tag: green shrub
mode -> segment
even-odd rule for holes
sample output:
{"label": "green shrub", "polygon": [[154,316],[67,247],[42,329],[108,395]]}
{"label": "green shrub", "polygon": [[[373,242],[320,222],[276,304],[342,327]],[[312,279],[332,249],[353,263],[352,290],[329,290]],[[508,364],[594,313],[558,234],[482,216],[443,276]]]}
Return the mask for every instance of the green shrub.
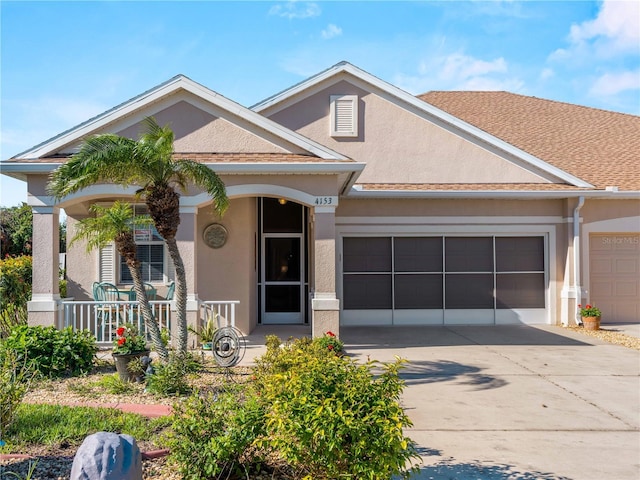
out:
{"label": "green shrub", "polygon": [[70,326],[60,331],[54,327],[28,326],[23,325],[15,328],[10,335],[2,343],[0,350],[13,350],[17,355],[18,359],[39,375],[45,377],[57,377],[70,374],[74,375],[89,372],[93,365],[93,360],[97,349],[93,335],[87,331],[73,331]]}
{"label": "green shrub", "polygon": [[27,307],[25,306],[17,306],[14,304],[8,304],[5,309],[0,310],[0,339],[7,338],[16,326],[23,325],[27,325],[28,316]]}
{"label": "green shrub", "polygon": [[[404,467],[413,459],[418,458],[414,443],[403,434],[403,429],[412,425],[398,402],[404,386],[398,375],[403,362],[400,358],[395,363],[383,364],[368,363],[361,366],[350,358],[326,354],[326,349],[321,342],[304,340],[286,344],[283,348],[270,345],[265,358],[257,361],[259,367],[256,379],[260,400],[265,411],[265,435],[256,443],[262,447],[274,451],[291,465],[306,472],[314,479],[350,478],[355,479],[389,479],[393,475],[409,476]],[[374,375],[373,367],[378,367],[381,372],[379,376]]]}
{"label": "green shrub", "polygon": [[107,392],[111,394],[125,394],[134,392],[135,390],[134,386],[129,382],[124,381],[120,379],[119,374],[115,373],[115,374],[103,376],[96,384],[98,386],[102,388]]}
{"label": "green shrub", "polygon": [[[27,324],[27,304],[32,294],[32,256],[24,256],[7,257],[0,260],[0,338],[6,338],[14,327]],[[60,295],[63,299],[67,294],[67,280],[59,280]]]}
{"label": "green shrub", "polygon": [[192,396],[187,401],[174,405],[174,417],[173,430],[169,442],[172,459],[179,464],[182,477],[187,480],[194,480],[216,478],[249,478],[260,471],[261,457],[252,446],[254,442],[263,432],[262,427],[263,413],[255,395],[245,395],[245,388],[239,386],[237,390],[228,390],[209,397]]}
{"label": "green shrub", "polygon": [[18,256],[0,259],[0,311],[7,309],[9,305],[13,305],[18,308],[22,307],[26,307],[27,303],[31,298],[32,272],[32,256]]}
{"label": "green shrub", "polygon": [[186,379],[188,374],[193,372],[200,368],[201,365],[191,355],[187,354],[182,356],[178,355],[171,355],[168,362],[154,366],[154,374],[149,377],[147,384],[147,390],[152,393],[163,396],[179,395],[183,395],[191,393],[191,388]]}
{"label": "green shrub", "polygon": [[278,337],[268,336],[267,352],[257,359],[252,382],[239,384],[208,398],[193,396],[187,401],[174,406],[175,418],[173,435],[170,440],[173,459],[179,464],[184,478],[192,480],[210,478],[250,478],[274,463],[296,474],[290,478],[320,479],[387,480],[395,475],[408,478],[418,457],[414,442],[402,432],[412,424],[398,402],[404,385],[399,376],[403,360],[387,364],[368,363],[361,366],[350,358],[328,354],[326,345],[319,341],[306,338],[282,345]]}
{"label": "green shrub", "polygon": [[26,365],[18,360],[18,357],[15,352],[8,350],[0,353],[0,439],[14,420],[15,412],[22,400],[28,389],[32,375]]}

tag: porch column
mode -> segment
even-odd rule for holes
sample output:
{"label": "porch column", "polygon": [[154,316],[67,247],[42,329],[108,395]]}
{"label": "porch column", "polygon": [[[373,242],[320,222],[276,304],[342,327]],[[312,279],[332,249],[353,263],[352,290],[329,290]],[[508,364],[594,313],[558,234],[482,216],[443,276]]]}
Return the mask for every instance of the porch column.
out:
{"label": "porch column", "polygon": [[32,299],[27,303],[29,325],[58,326],[58,311],[60,299],[59,290],[59,208],[51,206],[33,206],[32,271]]}
{"label": "porch column", "polygon": [[[197,292],[197,264],[196,257],[197,253],[196,249],[197,229],[197,207],[189,206],[180,206],[180,223],[176,237],[177,244],[182,258],[185,270],[187,295],[187,325],[199,331],[199,300]],[[193,349],[196,344],[196,338],[189,333],[188,346]],[[177,325],[172,324],[172,337],[177,337]]]}
{"label": "porch column", "polygon": [[335,250],[335,207],[316,207],[314,213],[314,287],[315,291],[312,301],[312,337],[318,337],[330,331],[339,336],[339,301],[336,297],[335,266],[336,261]]}

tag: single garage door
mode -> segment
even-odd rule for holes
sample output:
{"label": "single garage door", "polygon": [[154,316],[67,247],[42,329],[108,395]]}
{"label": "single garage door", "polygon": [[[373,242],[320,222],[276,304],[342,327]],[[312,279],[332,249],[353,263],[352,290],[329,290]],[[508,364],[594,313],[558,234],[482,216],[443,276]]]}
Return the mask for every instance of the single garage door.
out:
{"label": "single garage door", "polygon": [[471,324],[496,324],[545,323],[547,318],[546,302],[547,282],[544,236],[445,236],[378,236],[344,237],[342,244],[342,311],[341,320],[344,325]]}
{"label": "single garage door", "polygon": [[616,234],[591,234],[590,239],[590,292],[589,301],[602,310],[602,323],[631,322],[640,322],[640,234]]}

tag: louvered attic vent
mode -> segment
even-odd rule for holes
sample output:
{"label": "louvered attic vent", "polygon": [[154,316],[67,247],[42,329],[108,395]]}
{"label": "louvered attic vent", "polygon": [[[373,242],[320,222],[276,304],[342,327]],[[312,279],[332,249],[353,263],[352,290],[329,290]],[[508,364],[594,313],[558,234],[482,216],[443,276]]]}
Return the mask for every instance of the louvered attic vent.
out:
{"label": "louvered attic vent", "polygon": [[331,136],[336,137],[356,137],[358,134],[358,114],[357,110],[358,98],[356,95],[332,95],[330,98]]}

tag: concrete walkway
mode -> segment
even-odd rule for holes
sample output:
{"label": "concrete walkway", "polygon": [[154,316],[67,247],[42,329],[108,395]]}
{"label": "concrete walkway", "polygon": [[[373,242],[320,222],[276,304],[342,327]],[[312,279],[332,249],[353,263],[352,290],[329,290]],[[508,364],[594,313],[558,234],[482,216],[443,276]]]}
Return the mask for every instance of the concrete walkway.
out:
{"label": "concrete walkway", "polygon": [[583,479],[640,480],[640,352],[611,344],[554,326],[497,326],[493,327],[437,327],[343,328],[341,334],[350,355],[362,360],[371,359],[390,361],[397,355],[410,361],[404,374],[406,385],[403,402],[414,425],[407,433],[418,444],[423,463],[418,479]]}

